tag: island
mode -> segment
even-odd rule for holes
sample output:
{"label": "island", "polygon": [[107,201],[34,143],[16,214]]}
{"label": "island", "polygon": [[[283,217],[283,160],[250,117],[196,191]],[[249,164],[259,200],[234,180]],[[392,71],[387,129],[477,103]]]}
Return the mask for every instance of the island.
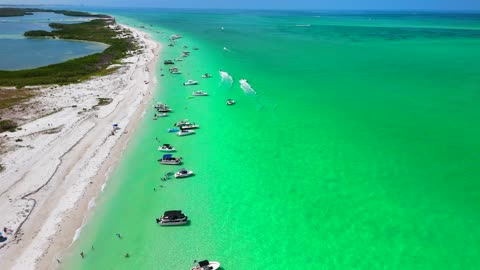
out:
{"label": "island", "polygon": [[0,8],[0,16],[13,16],[13,14],[27,15],[33,12],[52,12],[72,16],[92,17],[91,21],[74,24],[70,24],[52,23],[48,25],[55,30],[50,32],[41,30],[29,31],[24,34],[26,37],[39,38],[53,38],[96,42],[100,42],[109,45],[107,49],[100,53],[70,60],[65,62],[32,69],[15,71],[0,71],[0,87],[13,86],[20,88],[30,85],[65,84],[81,82],[93,76],[104,75],[112,72],[116,69],[106,69],[111,65],[115,63],[126,56],[128,52],[134,51],[137,49],[130,34],[119,27],[115,25],[115,19],[111,16],[100,14],[93,14],[82,12],[74,11],[39,9],[26,9]]}

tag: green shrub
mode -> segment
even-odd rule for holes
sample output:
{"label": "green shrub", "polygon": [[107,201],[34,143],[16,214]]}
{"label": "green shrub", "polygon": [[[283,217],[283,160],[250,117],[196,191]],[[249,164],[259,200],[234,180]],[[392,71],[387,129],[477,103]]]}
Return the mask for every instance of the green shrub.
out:
{"label": "green shrub", "polygon": [[9,131],[13,132],[17,128],[17,124],[14,121],[10,120],[0,120],[0,133],[7,131]]}

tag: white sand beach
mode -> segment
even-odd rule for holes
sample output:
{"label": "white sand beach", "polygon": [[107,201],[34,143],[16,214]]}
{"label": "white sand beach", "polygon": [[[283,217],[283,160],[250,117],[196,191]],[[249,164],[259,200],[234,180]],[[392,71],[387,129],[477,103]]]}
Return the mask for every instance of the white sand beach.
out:
{"label": "white sand beach", "polygon": [[[149,39],[147,34],[123,25],[132,32],[142,49],[142,53],[123,60],[124,64],[111,75],[91,79],[82,83],[64,86],[52,86],[39,89],[40,94],[28,101],[34,111],[52,112],[38,119],[31,119],[21,126],[21,130],[2,134],[4,146],[9,150],[1,156],[1,163],[5,165],[5,170],[0,173],[0,229],[6,227],[8,240],[0,245],[1,269],[53,269],[58,265],[57,259],[62,260],[64,252],[71,244],[76,231],[82,225],[88,213],[89,204],[100,192],[109,171],[119,159],[130,138],[145,112],[156,86],[155,69],[161,45]],[[109,105],[97,106],[99,97],[113,100]],[[112,133],[114,124],[118,124],[120,129]]]}

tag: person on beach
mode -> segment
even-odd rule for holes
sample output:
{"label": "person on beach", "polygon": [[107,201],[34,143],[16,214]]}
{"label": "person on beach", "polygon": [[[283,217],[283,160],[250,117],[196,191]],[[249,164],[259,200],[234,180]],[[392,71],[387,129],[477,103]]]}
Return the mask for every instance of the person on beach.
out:
{"label": "person on beach", "polygon": [[61,264],[61,262],[58,258],[57,260],[57,263],[60,264]]}

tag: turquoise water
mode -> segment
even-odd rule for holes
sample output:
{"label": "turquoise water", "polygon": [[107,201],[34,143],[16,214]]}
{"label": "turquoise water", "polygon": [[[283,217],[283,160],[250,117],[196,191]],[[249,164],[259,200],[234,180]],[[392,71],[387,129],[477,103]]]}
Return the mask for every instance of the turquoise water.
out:
{"label": "turquoise water", "polygon": [[[143,25],[159,41],[168,44],[165,36],[175,33],[183,34],[176,47],[165,47],[159,60],[178,58],[185,44],[192,53],[185,61],[176,64],[184,74],[172,75],[158,67],[159,89],[153,102],[167,102],[175,110],[167,117],[152,121],[153,109],[149,108],[140,128],[133,137],[118,167],[112,172],[105,190],[98,199],[94,214],[73,246],[69,259],[62,266],[67,269],[188,269],[194,259],[220,260],[224,269],[273,269],[297,267],[303,269],[478,269],[480,265],[480,209],[479,128],[480,32],[480,15],[357,13],[273,12],[265,11],[212,11],[112,10],[120,22],[135,26]],[[191,178],[161,182],[160,177],[173,168],[160,165],[155,161],[161,156],[156,138],[162,143],[172,143],[178,150],[177,155],[184,158],[184,166],[197,174]],[[182,209],[192,221],[189,226],[165,228],[155,224],[155,218],[170,209]],[[165,131],[175,122],[185,118],[202,125],[196,135],[180,138]],[[246,78],[257,95],[245,93],[238,82]],[[211,96],[189,98],[192,90],[205,90]],[[198,88],[181,86],[188,79],[200,80]],[[233,75],[233,83],[221,79],[218,69]],[[224,105],[227,98],[234,98],[238,103],[232,107]],[[205,72],[215,75],[210,79],[200,79]],[[84,260],[79,257],[81,250],[87,254]],[[123,239],[117,239],[114,233],[122,233]]]}
{"label": "turquoise water", "polygon": [[26,38],[22,35],[27,31],[34,30],[44,30],[48,31],[53,30],[47,25],[52,22],[67,23],[76,23],[86,21],[87,18],[65,16],[61,14],[38,12],[33,15],[14,17],[0,17],[0,70],[16,70],[33,68],[61,62],[72,59],[100,52],[106,49],[108,46],[100,43],[59,40],[35,38]]}

